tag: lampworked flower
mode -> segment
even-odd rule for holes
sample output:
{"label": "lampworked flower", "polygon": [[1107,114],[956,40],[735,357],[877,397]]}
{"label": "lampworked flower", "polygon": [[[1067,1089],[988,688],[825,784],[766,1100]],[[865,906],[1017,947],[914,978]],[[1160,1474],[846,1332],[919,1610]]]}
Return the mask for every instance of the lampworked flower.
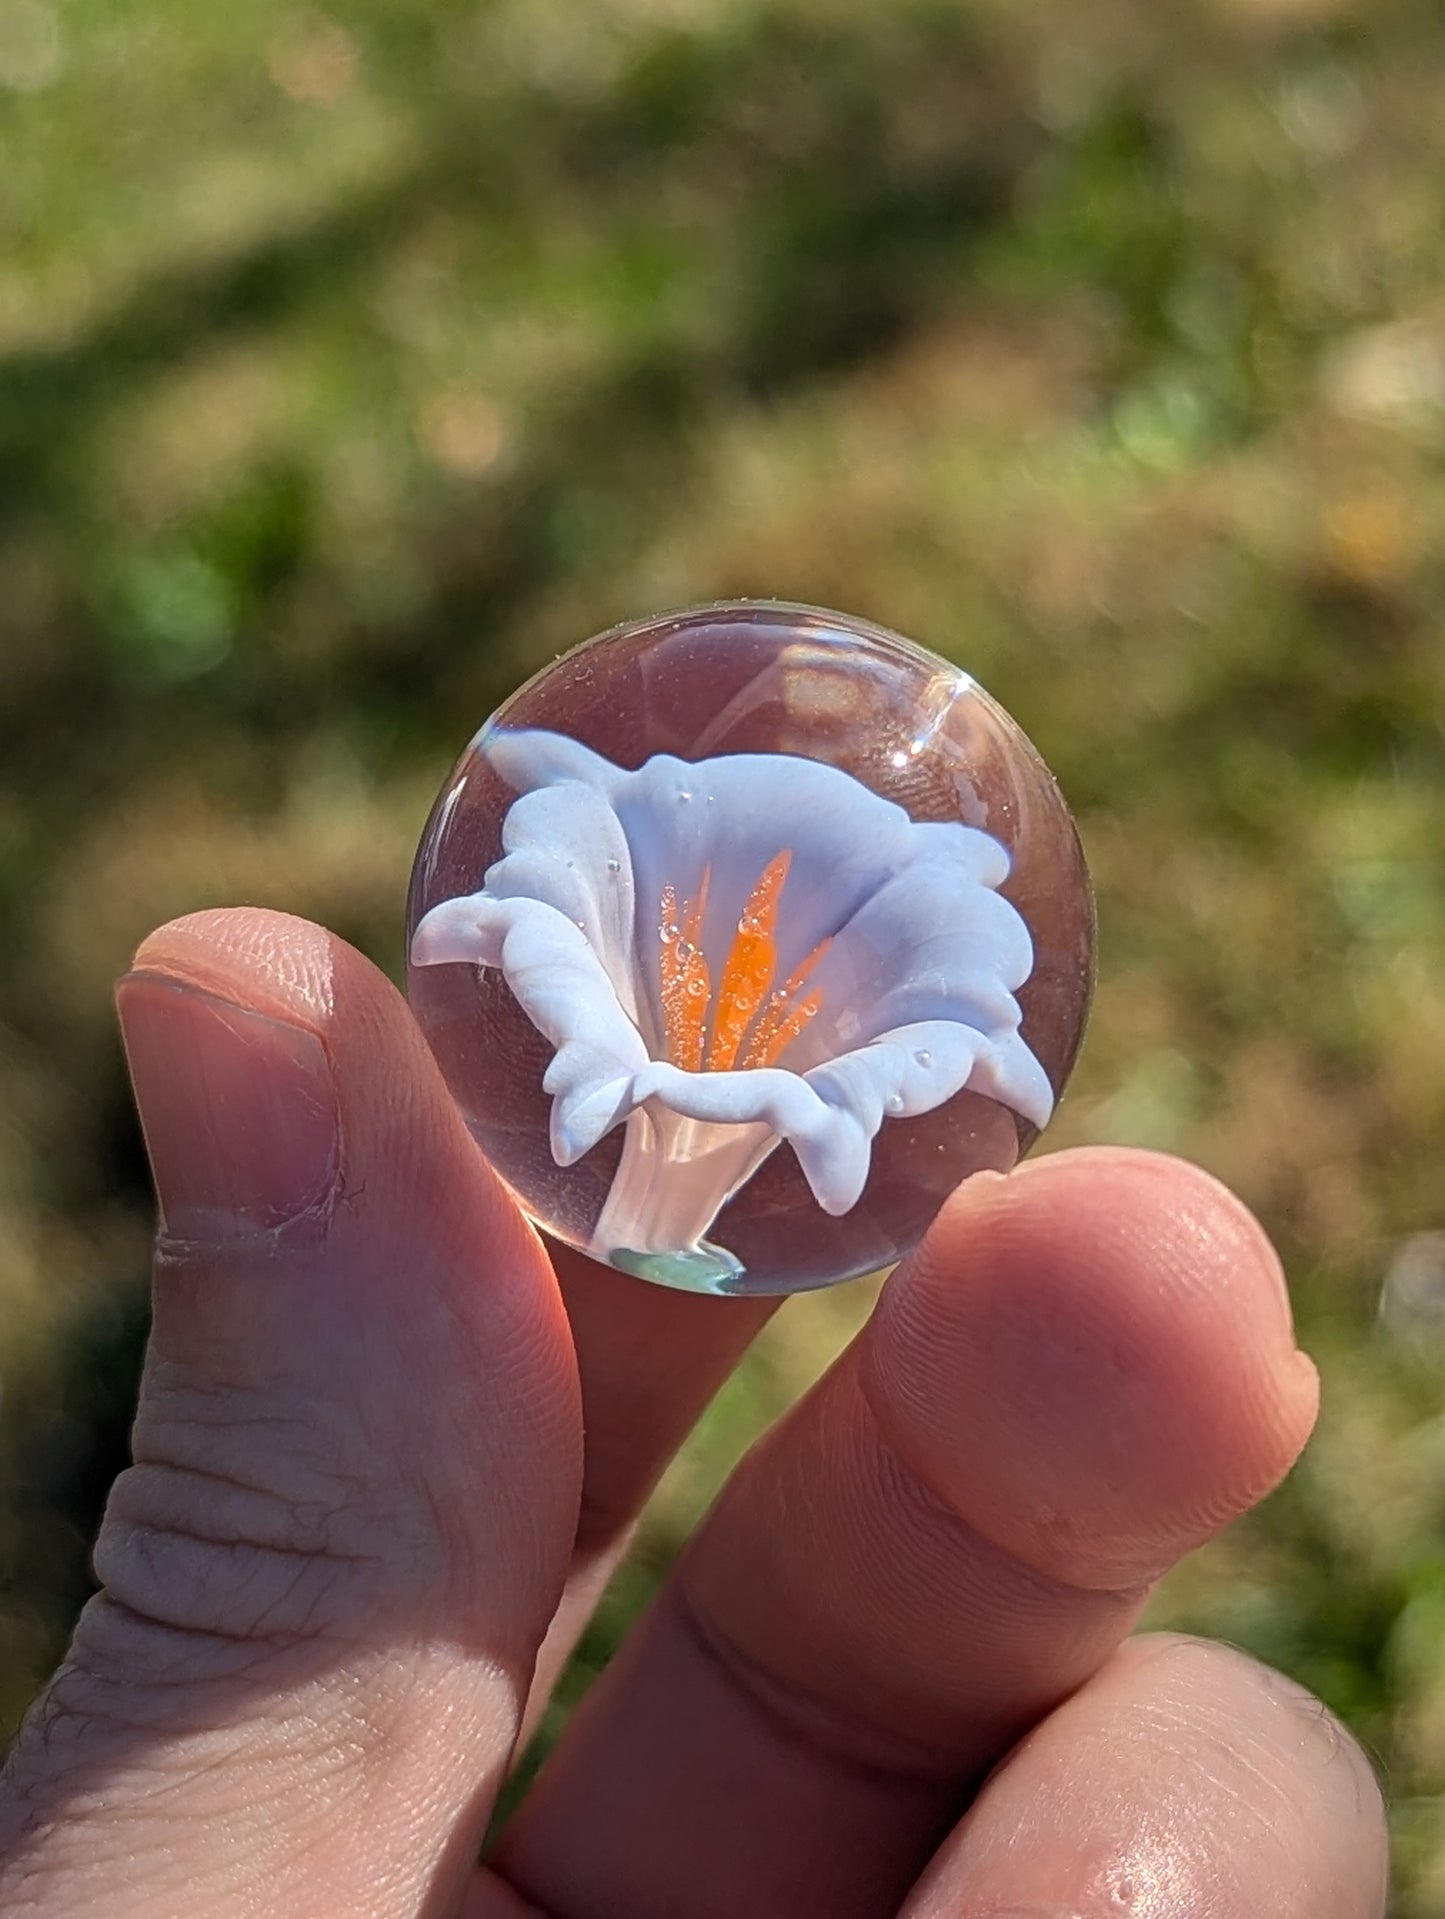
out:
{"label": "lampworked flower", "polygon": [[542,1084],[552,1099],[549,1146],[558,1166],[571,1166],[615,1127],[625,1126],[621,1160],[591,1237],[593,1256],[667,1284],[724,1291],[740,1262],[704,1238],[722,1207],[786,1139],[824,1213],[847,1214],[865,1188],[875,1136],[886,1119],[927,1113],[965,1089],[984,1094],[1042,1128],[1055,1102],[1049,1077],[1022,1037],[1016,992],[1033,969],[1033,944],[1023,918],[998,890],[1010,871],[1007,851],[989,834],[958,822],[920,823],[837,766],[784,753],[740,753],[690,762],[659,753],[631,772],[559,732],[492,725],[476,745],[518,796],[504,816],[503,853],[475,892],[432,905],[414,930],[412,964],[466,963],[500,969],[519,1005],[555,1050]]}

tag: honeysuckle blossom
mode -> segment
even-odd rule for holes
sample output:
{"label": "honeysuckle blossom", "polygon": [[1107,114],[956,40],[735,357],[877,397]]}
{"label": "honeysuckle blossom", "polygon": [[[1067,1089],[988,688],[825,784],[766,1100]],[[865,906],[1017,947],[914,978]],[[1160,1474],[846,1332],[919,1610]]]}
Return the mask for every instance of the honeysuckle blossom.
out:
{"label": "honeysuckle blossom", "polygon": [[503,852],[476,893],[438,903],[414,932],[413,961],[499,967],[519,1005],[556,1050],[542,1084],[551,1097],[550,1146],[558,1165],[572,1165],[618,1125],[626,1126],[621,1161],[592,1236],[595,1257],[687,1287],[722,1282],[739,1264],[703,1238],[721,1208],[783,1139],[791,1145],[819,1207],[836,1216],[854,1207],[868,1178],[873,1140],[885,1118],[924,1114],[966,1088],[994,1097],[1041,1128],[1054,1105],[1050,1080],[1022,1037],[1016,992],[1033,967],[1031,935],[1017,910],[999,893],[1009,856],[989,834],[957,823],[920,823],[839,768],[788,754],[745,754],[689,762],[662,754],[629,772],[560,733],[492,727],[479,743],[491,765],[519,794],[504,819]]}

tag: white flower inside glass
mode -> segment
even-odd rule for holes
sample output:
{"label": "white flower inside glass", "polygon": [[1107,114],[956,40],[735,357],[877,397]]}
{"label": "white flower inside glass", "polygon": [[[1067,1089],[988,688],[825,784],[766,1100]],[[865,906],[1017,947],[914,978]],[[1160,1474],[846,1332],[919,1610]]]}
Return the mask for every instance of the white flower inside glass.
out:
{"label": "white flower inside glass", "polygon": [[713,1294],[781,1293],[826,1285],[889,1265],[917,1242],[951,1190],[974,1171],[1009,1169],[1052,1115],[1081,1040],[1092,976],[1092,902],[1078,839],[1054,781],[1018,727],[961,669],[856,618],[769,603],[731,603],[631,624],[577,647],[520,688],[474,737],[438,800],[414,868],[409,918],[411,1001],[477,1143],[540,1228],[602,1261],[656,1283]]}

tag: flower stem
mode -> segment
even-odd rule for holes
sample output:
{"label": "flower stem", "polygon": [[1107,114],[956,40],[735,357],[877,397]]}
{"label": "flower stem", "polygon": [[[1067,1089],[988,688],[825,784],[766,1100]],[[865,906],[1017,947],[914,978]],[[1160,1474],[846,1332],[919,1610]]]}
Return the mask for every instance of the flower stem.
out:
{"label": "flower stem", "polygon": [[595,1258],[654,1281],[694,1292],[730,1291],[745,1270],[731,1253],[701,1238],[720,1211],[780,1141],[766,1124],[721,1124],[685,1119],[652,1101],[628,1117],[620,1165],[594,1230],[591,1250]]}

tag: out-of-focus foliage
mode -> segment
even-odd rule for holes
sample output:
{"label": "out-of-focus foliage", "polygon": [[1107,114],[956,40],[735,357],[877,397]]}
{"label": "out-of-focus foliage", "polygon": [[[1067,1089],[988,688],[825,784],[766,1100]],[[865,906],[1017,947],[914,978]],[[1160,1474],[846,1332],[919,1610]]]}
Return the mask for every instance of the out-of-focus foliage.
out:
{"label": "out-of-focus foliage", "polygon": [[[469,730],[525,671],[614,618],[726,594],[778,594],[869,614],[965,661],[1033,733],[1075,803],[1100,887],[1101,985],[1091,1044],[1050,1143],[1130,1140],[1195,1155],[1242,1191],[1279,1239],[1326,1386],[1321,1435],[1284,1493],[1170,1580],[1154,1616],[1233,1638],[1300,1677],[1346,1715],[1385,1768],[1399,1830],[1401,1919],[1445,1911],[1445,1241],[1445,1091],[1445,38],[1423,0],[395,0],[0,1],[0,1702],[10,1723],[55,1656],[87,1584],[85,1539],[123,1446],[143,1325],[148,1198],[109,1016],[108,983],[153,922],[215,901],[260,900],[325,918],[394,969],[408,857],[432,793]],[[664,1485],[638,1559],[588,1641],[574,1689],[606,1651],[742,1440],[820,1363],[867,1304],[856,1290],[790,1308]]]}

